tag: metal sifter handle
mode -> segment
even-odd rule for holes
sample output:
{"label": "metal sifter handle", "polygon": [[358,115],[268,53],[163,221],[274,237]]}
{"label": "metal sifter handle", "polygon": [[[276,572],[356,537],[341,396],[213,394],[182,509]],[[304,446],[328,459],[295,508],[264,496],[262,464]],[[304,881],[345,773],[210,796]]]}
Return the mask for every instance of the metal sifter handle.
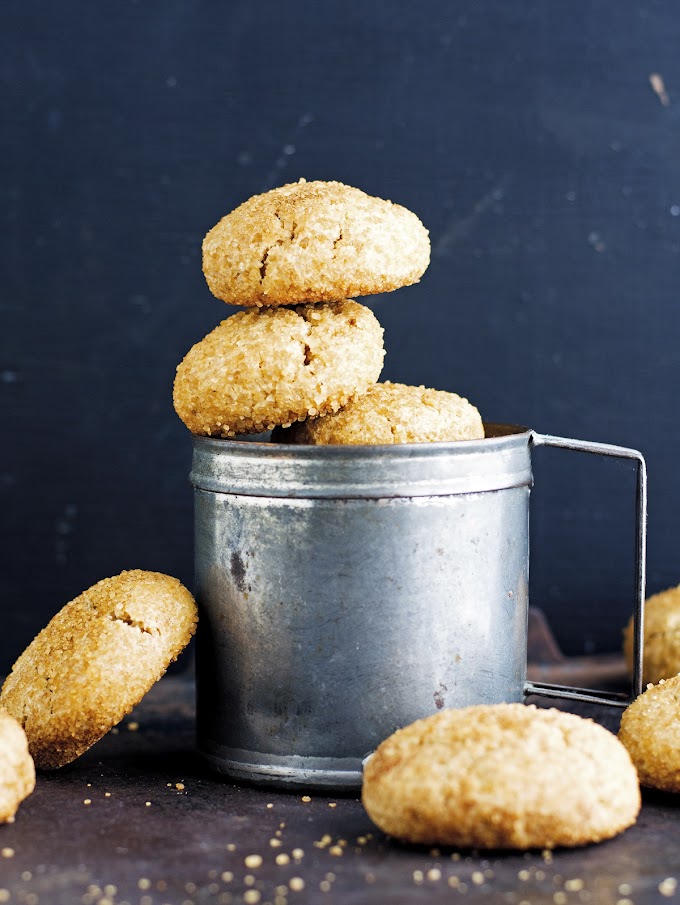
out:
{"label": "metal sifter handle", "polygon": [[637,462],[636,568],[635,573],[633,667],[633,679],[630,697],[618,694],[537,682],[526,682],[525,695],[535,694],[550,698],[564,698],[624,708],[642,692],[642,669],[646,567],[647,480],[646,464],[643,456],[639,451],[623,447],[540,434],[532,431],[530,442],[533,446],[555,447],[611,457],[629,459]]}

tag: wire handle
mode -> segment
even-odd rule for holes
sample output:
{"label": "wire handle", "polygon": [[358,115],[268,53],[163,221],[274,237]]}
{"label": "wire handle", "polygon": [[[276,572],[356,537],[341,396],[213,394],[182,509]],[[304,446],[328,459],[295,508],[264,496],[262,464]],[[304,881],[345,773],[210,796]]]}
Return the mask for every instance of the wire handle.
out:
{"label": "wire handle", "polygon": [[634,609],[633,678],[630,696],[574,687],[535,682],[525,682],[525,696],[535,694],[550,698],[564,698],[624,708],[642,692],[644,612],[646,575],[647,480],[647,471],[643,455],[637,450],[611,445],[546,435],[531,431],[530,445],[536,447],[543,446],[560,448],[609,457],[634,460],[637,464],[636,523],[636,559]]}

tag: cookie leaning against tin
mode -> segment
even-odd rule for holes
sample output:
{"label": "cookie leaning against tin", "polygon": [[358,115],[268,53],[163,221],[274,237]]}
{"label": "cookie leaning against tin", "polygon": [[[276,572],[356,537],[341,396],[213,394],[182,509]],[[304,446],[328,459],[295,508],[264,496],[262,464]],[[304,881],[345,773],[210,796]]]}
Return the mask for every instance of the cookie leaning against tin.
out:
{"label": "cookie leaning against tin", "polygon": [[371,310],[350,299],[333,303],[241,312],[227,319],[191,349],[177,369],[173,394],[175,410],[183,422],[193,433],[221,437],[260,432],[310,416],[336,411],[376,381],[382,368],[384,353],[381,327]]}
{"label": "cookie leaning against tin", "polygon": [[179,581],[161,573],[133,570],[102,580],[65,605],[36,637],[16,662],[0,693],[0,704],[23,726],[36,766],[45,769],[61,767],[78,757],[122,719],[141,699],[188,643],[195,630],[197,611],[193,597]]}
{"label": "cookie leaning against tin", "polygon": [[17,721],[5,710],[0,707],[0,822],[8,822],[12,820],[20,803],[33,791],[35,784],[35,771],[33,761],[29,753],[26,735]]}
{"label": "cookie leaning against tin", "polygon": [[290,304],[325,301],[385,292],[417,282],[429,264],[430,245],[427,231],[416,215],[402,206],[366,194],[358,189],[336,182],[302,180],[250,198],[212,228],[203,240],[203,270],[211,292],[228,303],[246,306]]}
{"label": "cookie leaning against tin", "polygon": [[635,765],[642,785],[670,792],[680,792],[680,676],[674,676],[649,687],[623,713],[618,737],[628,750]]}
{"label": "cookie leaning against tin", "polygon": [[[643,682],[648,683],[658,683],[661,679],[673,677],[680,672],[680,585],[653,595],[646,600],[645,607],[643,661]],[[629,670],[632,672],[633,649],[633,621],[632,616],[624,631],[624,651]]]}
{"label": "cookie leaning against tin", "polygon": [[479,411],[465,399],[453,393],[386,382],[376,384],[336,413],[298,423],[277,432],[271,439],[286,443],[313,444],[392,444],[480,439],[484,437],[484,429]]}
{"label": "cookie leaning against tin", "polygon": [[466,848],[549,848],[581,845],[610,838],[634,823],[641,804],[637,776],[628,753],[614,735],[593,721],[553,709],[545,710],[521,704],[500,704],[445,710],[396,732],[380,745],[365,767],[362,799],[369,816],[386,833],[411,843],[448,845]]}

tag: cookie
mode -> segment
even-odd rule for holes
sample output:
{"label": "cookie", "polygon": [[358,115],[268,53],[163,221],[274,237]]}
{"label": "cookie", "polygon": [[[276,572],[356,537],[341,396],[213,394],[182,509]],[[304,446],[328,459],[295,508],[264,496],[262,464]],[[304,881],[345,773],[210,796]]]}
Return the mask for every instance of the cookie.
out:
{"label": "cookie", "polygon": [[97,741],[135,706],[187,644],[195,631],[197,612],[193,597],[179,581],[161,573],[133,570],[100,581],[63,607],[31,643],[14,665],[0,692],[0,704],[23,726],[36,767],[53,770],[71,762]]}
{"label": "cookie", "polygon": [[203,240],[203,270],[211,292],[225,302],[245,306],[262,306],[338,300],[347,297],[387,292],[417,282],[429,265],[430,245],[427,231],[417,216],[405,208],[340,183],[302,180],[250,198],[212,228]]}
{"label": "cookie", "polygon": [[0,708],[0,822],[11,822],[20,803],[33,791],[35,784],[35,773],[34,764],[28,750],[28,745],[25,733],[17,721],[7,711]]}
{"label": "cookie", "polygon": [[618,737],[628,750],[637,770],[642,785],[670,792],[680,792],[680,675],[667,679],[662,679],[658,684],[649,686],[623,713]]}
{"label": "cookie", "polygon": [[[645,604],[643,659],[643,683],[657,683],[662,679],[677,675],[680,671],[680,585],[658,593],[648,598]],[[633,621],[632,616],[624,631],[624,651],[629,669],[632,673],[633,651]]]}
{"label": "cookie", "polygon": [[315,444],[394,444],[439,441],[454,441],[484,438],[484,429],[479,411],[465,399],[453,393],[386,382],[376,384],[336,413],[294,424],[288,429],[277,432],[273,439],[286,443]]}
{"label": "cookie", "polygon": [[457,847],[526,849],[581,845],[610,838],[634,823],[641,804],[637,775],[626,750],[614,735],[593,721],[553,709],[547,710],[521,704],[501,704],[444,710],[396,732],[380,745],[365,767],[362,800],[371,819],[388,834],[411,843],[448,845]]}
{"label": "cookie", "polygon": [[378,380],[384,357],[381,327],[371,310],[349,299],[333,303],[241,312],[227,319],[190,350],[177,369],[173,397],[175,409],[181,420],[193,433],[221,437],[264,431],[308,417],[336,411]]}

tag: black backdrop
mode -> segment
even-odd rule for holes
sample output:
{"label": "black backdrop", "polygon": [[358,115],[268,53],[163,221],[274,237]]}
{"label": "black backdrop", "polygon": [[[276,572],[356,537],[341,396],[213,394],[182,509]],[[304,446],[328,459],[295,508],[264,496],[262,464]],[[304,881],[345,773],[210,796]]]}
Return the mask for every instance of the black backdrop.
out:
{"label": "black backdrop", "polygon": [[[1,563],[0,673],[60,605],[100,578],[130,567],[157,569],[193,580],[189,438],[170,406],[173,369],[190,346],[233,310],[211,297],[200,272],[200,239],[219,217],[252,194],[301,176],[344,181],[415,209],[432,232],[433,262],[420,285],[368,301],[387,330],[385,378],[467,394],[488,419],[524,423],[543,431],[640,447],[650,468],[649,591],[680,581],[676,536],[680,305],[680,13],[675,3],[596,0],[572,3],[537,0],[298,2],[183,0],[59,4],[26,0],[1,7],[0,45],[3,120],[0,135],[0,193],[4,231],[0,247]],[[631,598],[634,479],[629,467],[545,450],[537,451],[532,519],[532,600],[546,608],[567,651],[617,648]]]}

